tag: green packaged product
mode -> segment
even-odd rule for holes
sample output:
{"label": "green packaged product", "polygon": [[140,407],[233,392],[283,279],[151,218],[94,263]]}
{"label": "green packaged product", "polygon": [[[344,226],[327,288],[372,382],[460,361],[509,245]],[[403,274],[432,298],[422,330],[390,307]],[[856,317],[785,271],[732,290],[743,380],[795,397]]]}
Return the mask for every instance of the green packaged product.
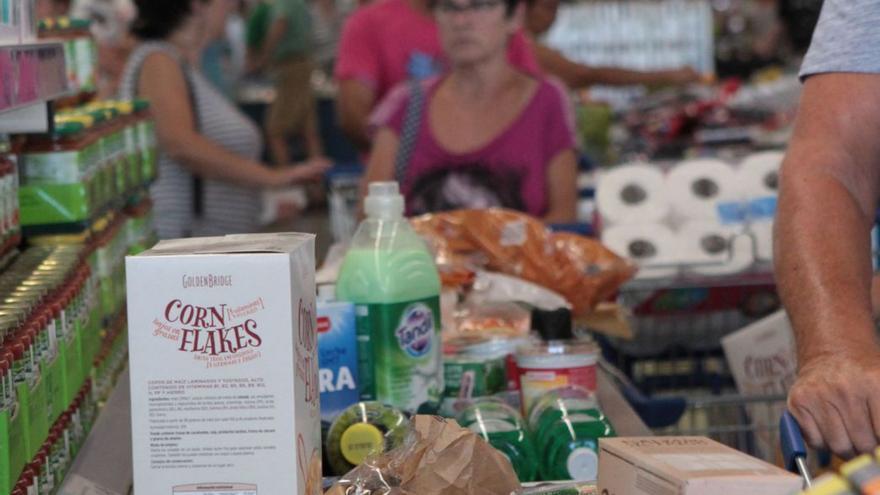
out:
{"label": "green packaged product", "polygon": [[538,462],[533,442],[524,422],[518,412],[504,403],[490,399],[478,400],[478,401],[460,413],[457,419],[460,425],[482,436],[488,443],[501,452],[509,459],[518,477],[520,482],[531,482],[537,480],[538,470]]}
{"label": "green packaged product", "polygon": [[327,454],[333,472],[337,475],[344,475],[363,462],[371,455],[380,454],[400,446],[409,430],[409,419],[398,409],[375,402],[361,402],[350,407],[344,411],[333,421],[327,436]]}
{"label": "green packaged product", "polygon": [[463,354],[446,354],[443,361],[445,390],[439,413],[446,417],[453,417],[464,407],[470,404],[471,399],[491,396],[503,391],[507,384],[507,377],[504,357],[486,357]]}
{"label": "green packaged product", "polygon": [[541,477],[546,480],[563,480],[592,481],[596,479],[598,472],[598,442],[600,438],[615,436],[614,429],[599,408],[598,403],[590,392],[574,387],[567,387],[549,392],[540,398],[533,408],[528,421],[537,440],[537,449],[541,462]]}
{"label": "green packaged product", "polygon": [[404,216],[404,201],[395,182],[370,183],[369,194],[365,200],[366,219],[359,226],[340,270],[337,286],[338,300],[354,303],[356,310],[356,325],[358,338],[359,382],[362,400],[377,400],[411,412],[417,411],[423,404],[439,402],[443,392],[443,378],[440,311],[440,280],[433,256],[424,242],[412,229]]}
{"label": "green packaged product", "polygon": [[86,221],[100,207],[101,199],[100,186],[92,172],[93,164],[101,160],[101,147],[97,135],[93,132],[94,118],[86,115],[64,115],[56,116],[55,132],[50,139],[31,139],[20,156],[21,184],[19,190],[21,225],[28,226],[74,223]]}
{"label": "green packaged product", "polygon": [[0,405],[0,443],[6,447],[0,450],[0,492],[9,493],[26,462],[27,438],[27,432],[24,417],[18,403],[16,388],[12,374],[12,368],[15,358],[11,349],[0,348],[0,381],[2,381],[3,401]]}

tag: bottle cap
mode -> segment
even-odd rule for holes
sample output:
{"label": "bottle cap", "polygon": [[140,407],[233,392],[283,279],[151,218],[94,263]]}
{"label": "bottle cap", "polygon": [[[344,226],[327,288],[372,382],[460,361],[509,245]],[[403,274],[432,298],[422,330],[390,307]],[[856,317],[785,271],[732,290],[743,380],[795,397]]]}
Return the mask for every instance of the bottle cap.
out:
{"label": "bottle cap", "polygon": [[552,311],[537,309],[533,309],[531,328],[539,333],[543,341],[564,340],[570,340],[574,338],[572,327],[572,315],[571,310],[564,308],[560,308]]}
{"label": "bottle cap", "polygon": [[365,199],[364,211],[369,218],[388,219],[402,218],[404,211],[404,199],[400,192],[398,184],[393,182],[374,182],[369,184],[369,191],[368,195]]}
{"label": "bottle cap", "polygon": [[336,301],[336,286],[333,284],[325,284],[323,285],[319,285],[318,288],[317,300],[320,302],[332,302]]}

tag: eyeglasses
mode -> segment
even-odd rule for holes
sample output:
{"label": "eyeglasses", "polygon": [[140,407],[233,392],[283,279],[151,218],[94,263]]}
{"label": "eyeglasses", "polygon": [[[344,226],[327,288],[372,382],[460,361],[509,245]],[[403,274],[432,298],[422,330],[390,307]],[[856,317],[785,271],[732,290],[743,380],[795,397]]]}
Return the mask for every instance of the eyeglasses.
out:
{"label": "eyeglasses", "polygon": [[436,12],[440,14],[449,15],[457,13],[472,12],[487,12],[503,4],[503,1],[499,0],[475,0],[463,6],[447,0],[438,2],[435,7]]}

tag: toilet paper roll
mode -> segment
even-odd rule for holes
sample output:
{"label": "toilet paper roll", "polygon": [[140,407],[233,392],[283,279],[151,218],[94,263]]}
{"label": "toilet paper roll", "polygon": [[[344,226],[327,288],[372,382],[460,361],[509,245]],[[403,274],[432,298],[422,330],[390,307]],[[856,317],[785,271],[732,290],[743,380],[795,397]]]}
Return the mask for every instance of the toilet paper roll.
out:
{"label": "toilet paper roll", "polygon": [[751,224],[750,228],[755,240],[756,250],[756,254],[758,261],[773,261],[773,230],[774,224],[770,221],[763,221]]}
{"label": "toilet paper roll", "polygon": [[778,195],[779,179],[779,173],[785,153],[779,152],[764,152],[751,155],[742,162],[737,173],[739,183],[746,198],[758,198]]}
{"label": "toilet paper roll", "polygon": [[604,223],[608,225],[656,222],[666,217],[670,210],[666,192],[664,174],[656,167],[641,162],[622,166],[601,174],[597,188],[597,207]]}
{"label": "toilet paper roll", "polygon": [[751,236],[747,235],[742,227],[722,225],[716,222],[693,221],[684,224],[678,232],[679,250],[678,254],[687,272],[703,275],[729,275],[743,272],[752,266],[754,262],[754,242]]}
{"label": "toilet paper roll", "polygon": [[683,162],[674,168],[667,177],[667,194],[672,204],[673,209],[677,216],[683,219],[698,220],[719,220],[719,206],[742,204],[742,195],[737,183],[736,170],[720,160],[702,159]]}
{"label": "toilet paper roll", "polygon": [[629,224],[614,226],[603,230],[602,241],[604,245],[619,255],[635,262],[640,268],[636,278],[649,279],[673,277],[678,274],[677,240],[673,231],[664,225],[656,224]]}

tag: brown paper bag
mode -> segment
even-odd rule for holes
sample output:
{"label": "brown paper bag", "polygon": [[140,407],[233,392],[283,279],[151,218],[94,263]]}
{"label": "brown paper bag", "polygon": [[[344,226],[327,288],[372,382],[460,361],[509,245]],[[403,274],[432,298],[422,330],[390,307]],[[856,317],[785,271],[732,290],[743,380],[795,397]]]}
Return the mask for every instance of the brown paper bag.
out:
{"label": "brown paper bag", "polygon": [[352,495],[356,493],[369,493],[373,495],[509,495],[519,493],[520,487],[517,477],[508,459],[473,432],[460,427],[455,421],[431,416],[416,416],[413,420],[413,432],[403,447],[369,460],[351,472],[330,489],[327,495]]}

